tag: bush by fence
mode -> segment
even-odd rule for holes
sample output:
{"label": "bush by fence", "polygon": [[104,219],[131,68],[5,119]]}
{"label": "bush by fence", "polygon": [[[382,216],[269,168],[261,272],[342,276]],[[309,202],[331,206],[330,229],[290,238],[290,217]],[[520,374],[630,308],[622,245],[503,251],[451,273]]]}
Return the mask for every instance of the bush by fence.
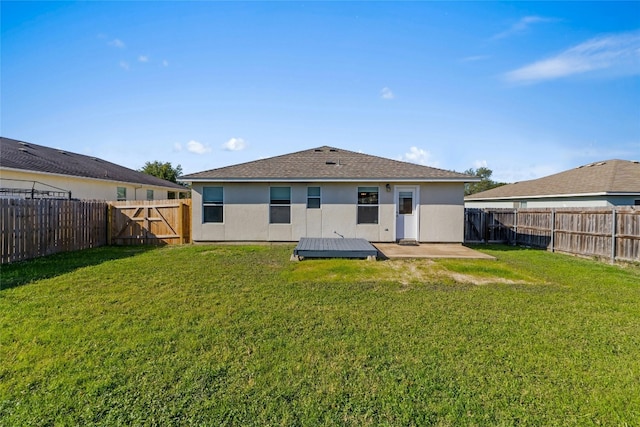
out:
{"label": "bush by fence", "polygon": [[465,209],[465,243],[507,243],[548,249],[549,250],[587,256],[593,256],[623,261],[640,261],[640,210],[633,207],[618,207],[614,208],[574,208],[552,209]]}

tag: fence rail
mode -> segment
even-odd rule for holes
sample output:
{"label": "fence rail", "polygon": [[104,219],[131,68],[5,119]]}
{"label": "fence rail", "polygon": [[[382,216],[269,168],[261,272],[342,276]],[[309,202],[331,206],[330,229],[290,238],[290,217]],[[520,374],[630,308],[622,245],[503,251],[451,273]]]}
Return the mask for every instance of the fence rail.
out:
{"label": "fence rail", "polygon": [[633,207],[617,207],[613,208],[516,209],[465,209],[465,243],[505,243],[544,248],[549,250],[587,256],[593,256],[622,261],[640,261],[640,209]]}
{"label": "fence rail", "polygon": [[107,241],[106,227],[107,213],[107,206],[104,202],[42,199],[0,199],[0,222],[1,226],[0,259],[2,264],[25,260],[61,252],[85,249],[106,245]]}
{"label": "fence rail", "polygon": [[0,263],[4,264],[31,259],[56,253],[85,249],[112,244],[118,245],[133,244],[181,244],[190,242],[190,199],[184,199],[161,201],[142,201],[120,202],[87,201],[52,199],[8,199],[0,198]]}

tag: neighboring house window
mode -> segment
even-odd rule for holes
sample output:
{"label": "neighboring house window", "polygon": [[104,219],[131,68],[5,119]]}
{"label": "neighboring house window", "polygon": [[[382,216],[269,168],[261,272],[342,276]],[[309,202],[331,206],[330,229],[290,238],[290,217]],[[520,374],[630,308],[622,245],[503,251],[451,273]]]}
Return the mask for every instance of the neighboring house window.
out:
{"label": "neighboring house window", "polygon": [[320,187],[307,187],[307,208],[314,209],[318,209],[321,205],[320,197],[321,193]]}
{"label": "neighboring house window", "polygon": [[270,224],[289,224],[291,219],[291,187],[270,187]]}
{"label": "neighboring house window", "polygon": [[634,205],[636,206],[640,206],[640,199],[638,199],[634,201]]}
{"label": "neighboring house window", "polygon": [[378,187],[358,187],[358,200],[357,223],[360,224],[378,224]]}
{"label": "neighboring house window", "polygon": [[223,211],[223,187],[203,187],[203,223],[222,223],[224,218]]}
{"label": "neighboring house window", "polygon": [[146,192],[147,200],[154,200],[154,190],[147,190]]}
{"label": "neighboring house window", "polygon": [[170,191],[169,190],[167,197],[168,199],[173,200],[171,199],[176,199],[176,192]]}
{"label": "neighboring house window", "polygon": [[126,187],[117,187],[117,201],[126,201]]}

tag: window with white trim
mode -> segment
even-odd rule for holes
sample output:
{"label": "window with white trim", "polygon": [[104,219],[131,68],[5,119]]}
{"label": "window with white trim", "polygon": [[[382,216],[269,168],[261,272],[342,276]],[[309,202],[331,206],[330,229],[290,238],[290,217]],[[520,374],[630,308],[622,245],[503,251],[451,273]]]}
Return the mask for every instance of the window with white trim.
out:
{"label": "window with white trim", "polygon": [[321,187],[307,187],[307,209],[317,209],[321,207]]}
{"label": "window with white trim", "polygon": [[270,214],[269,222],[272,224],[291,224],[291,187],[270,187]]}
{"label": "window with white trim", "polygon": [[223,223],[224,215],[223,209],[224,205],[223,201],[224,195],[223,187],[203,187],[203,223]]}
{"label": "window with white trim", "polygon": [[154,190],[146,190],[146,196],[147,200],[154,200]]}
{"label": "window with white trim", "polygon": [[117,187],[117,201],[126,201],[126,187]]}
{"label": "window with white trim", "polygon": [[379,203],[378,199],[379,191],[379,187],[358,187],[357,224],[378,224],[379,212]]}

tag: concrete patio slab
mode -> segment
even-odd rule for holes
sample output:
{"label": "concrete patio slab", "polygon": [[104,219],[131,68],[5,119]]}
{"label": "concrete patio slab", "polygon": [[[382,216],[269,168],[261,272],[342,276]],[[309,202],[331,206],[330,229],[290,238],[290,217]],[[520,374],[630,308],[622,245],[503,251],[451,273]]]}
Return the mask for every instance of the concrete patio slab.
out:
{"label": "concrete patio slab", "polygon": [[374,243],[373,245],[381,252],[383,256],[391,259],[398,258],[447,258],[470,259],[486,259],[495,260],[495,257],[476,251],[460,244],[455,244],[441,243],[433,244],[421,243],[417,246],[413,245],[409,246],[399,245],[395,243]]}

